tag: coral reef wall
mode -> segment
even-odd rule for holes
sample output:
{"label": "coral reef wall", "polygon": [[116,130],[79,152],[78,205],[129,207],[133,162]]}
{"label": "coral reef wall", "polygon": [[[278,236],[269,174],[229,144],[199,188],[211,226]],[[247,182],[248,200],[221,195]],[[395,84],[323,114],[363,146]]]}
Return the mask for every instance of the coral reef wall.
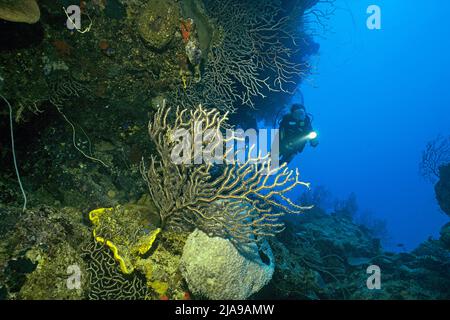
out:
{"label": "coral reef wall", "polygon": [[436,183],[435,188],[436,198],[443,212],[450,216],[450,164],[447,164],[440,167],[439,172],[439,181]]}
{"label": "coral reef wall", "polygon": [[[243,183],[232,169],[215,172],[203,166],[193,176],[180,171],[161,172],[162,153],[156,136],[164,133],[149,130],[156,135],[150,139],[148,122],[155,119],[166,102],[174,108],[167,118],[168,124],[177,119],[175,109],[196,112],[201,102],[206,113],[216,107],[219,120],[228,111],[238,115],[234,124],[239,123],[246,112],[259,118],[275,116],[274,108],[291,98],[297,86],[310,72],[309,57],[319,49],[312,36],[322,24],[312,10],[318,0],[203,0],[137,0],[79,1],[81,25],[78,30],[67,28],[68,16],[57,0],[0,0],[0,92],[12,105],[12,114],[4,101],[0,101],[0,299],[128,299],[255,298],[299,298],[303,299],[334,298],[449,298],[448,269],[449,226],[443,226],[439,240],[430,240],[411,253],[395,254],[384,252],[373,235],[339,214],[329,215],[317,208],[297,220],[277,220],[288,210],[279,204],[262,214],[272,202],[262,194],[231,184],[221,184],[262,211],[241,216],[236,204],[203,200],[190,207],[189,195],[231,198],[236,194],[214,192],[218,176],[229,182]],[[214,226],[230,226],[218,241],[235,257],[234,272],[221,279],[216,268],[227,268],[229,261],[199,269],[201,264],[190,252],[202,249],[205,238],[214,238]],[[367,264],[376,263],[392,274],[383,291],[368,294],[364,289]],[[23,200],[13,163],[9,116],[13,118],[16,159],[28,201],[27,211],[22,212]],[[256,262],[244,259],[231,242],[241,234],[257,252]],[[448,165],[435,189],[443,210],[448,213]],[[145,171],[148,181],[142,180],[141,159],[152,159],[154,174]],[[173,217],[186,228],[165,228],[166,212]],[[294,186],[303,185],[295,172],[281,171]],[[228,281],[240,281],[237,273],[246,271],[243,287],[230,287]],[[200,282],[206,272],[215,286]],[[292,202],[292,208],[304,209],[300,203]],[[154,200],[158,191],[167,197]],[[198,226],[202,233],[190,234]],[[247,172],[259,172],[258,166]],[[64,7],[73,1],[63,0]],[[201,237],[196,246],[194,236]]]}

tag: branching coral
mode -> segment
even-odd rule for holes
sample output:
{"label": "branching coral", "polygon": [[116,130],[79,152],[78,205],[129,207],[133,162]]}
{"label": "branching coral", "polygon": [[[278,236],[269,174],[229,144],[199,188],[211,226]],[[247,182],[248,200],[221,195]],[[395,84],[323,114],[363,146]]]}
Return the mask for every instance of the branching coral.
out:
{"label": "branching coral", "polygon": [[304,31],[298,28],[306,9],[309,15],[327,17],[323,11],[310,9],[310,1],[292,1],[293,5],[288,9],[278,0],[249,1],[229,0],[206,0],[205,5],[207,14],[211,17],[216,25],[215,40],[210,49],[204,69],[204,74],[200,83],[186,92],[181,90],[176,97],[178,103],[196,105],[201,102],[207,107],[216,107],[220,109],[233,111],[237,105],[246,105],[255,108],[255,101],[258,97],[263,98],[270,92],[279,92],[290,94],[294,92],[300,79],[307,74],[309,67],[307,63],[303,61],[303,53],[300,49],[305,46]]}
{"label": "branching coral", "polygon": [[337,8],[335,4],[335,0],[307,0],[302,4],[305,9],[304,14],[304,21],[308,28],[309,34],[312,36],[320,36],[330,31],[329,20],[334,14]]}
{"label": "branching coral", "polygon": [[450,136],[446,137],[440,135],[436,138],[428,143],[427,142],[426,148],[423,152],[421,161],[420,166],[420,171],[422,175],[428,179],[433,182],[437,177],[438,179],[440,175],[439,171],[440,167],[449,163],[450,163]]}
{"label": "branching coral", "polygon": [[[179,130],[193,133],[201,131],[203,138],[202,145],[218,146],[222,141],[218,138],[220,131],[226,126],[227,114],[223,115],[216,109],[206,110],[201,105],[194,109],[177,109],[174,121],[170,123],[170,108],[163,107],[158,110],[149,126],[149,133],[159,157],[151,157],[148,170],[142,162],[141,171],[148,185],[150,194],[159,211],[162,227],[196,227],[202,229],[208,233],[227,238],[237,243],[259,242],[266,236],[272,236],[282,231],[284,226],[277,218],[286,213],[300,213],[309,207],[299,206],[291,201],[286,194],[299,186],[310,186],[299,180],[299,172],[290,170],[284,165],[272,168],[270,155],[253,157],[250,150],[244,163],[229,163],[230,152],[225,152],[219,157],[227,163],[219,166],[207,161],[192,165],[175,163],[171,156],[172,150],[178,144],[173,134]],[[214,148],[204,148],[202,157],[218,160]],[[196,155],[196,143],[189,143],[189,151]],[[229,137],[228,142],[236,137]]]}
{"label": "branching coral", "polygon": [[[301,72],[301,65],[292,60],[296,52],[299,38],[290,15],[282,11],[281,4],[276,1],[260,1],[250,4],[239,1],[230,0],[226,1],[207,1],[208,10],[218,20],[223,32],[222,45],[212,49],[209,59],[211,71],[218,87],[227,88],[229,95],[235,98],[240,98],[242,103],[252,105],[252,96],[264,96],[264,90],[271,91],[281,90],[286,92],[288,84],[295,85],[294,77]],[[234,78],[236,83],[246,88],[239,94],[236,89],[224,85],[227,81]]]}
{"label": "branching coral", "polygon": [[59,109],[63,107],[64,103],[71,99],[80,97],[82,94],[88,90],[87,87],[82,84],[69,75],[63,74],[57,76],[49,82],[49,86],[51,90],[51,94],[49,99],[50,103]]}

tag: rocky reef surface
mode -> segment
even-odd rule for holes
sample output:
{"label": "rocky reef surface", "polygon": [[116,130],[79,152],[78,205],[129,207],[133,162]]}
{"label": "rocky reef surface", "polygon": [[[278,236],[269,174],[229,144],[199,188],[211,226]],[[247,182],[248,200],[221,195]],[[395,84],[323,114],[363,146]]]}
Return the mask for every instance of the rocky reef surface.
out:
{"label": "rocky reef surface", "polygon": [[[438,239],[429,239],[410,252],[394,253],[383,250],[379,240],[366,228],[355,223],[347,215],[326,213],[317,207],[300,216],[284,220],[287,229],[263,245],[251,246],[250,252],[240,252],[228,240],[212,237],[198,230],[192,232],[165,232],[147,247],[149,251],[132,260],[133,272],[124,273],[113,250],[93,240],[93,231],[97,227],[88,211],[67,207],[40,206],[23,212],[17,208],[1,205],[0,210],[0,294],[2,299],[229,299],[237,298],[266,299],[450,299],[450,223],[443,226]],[[116,214],[113,222],[105,216],[102,223],[125,225],[119,230],[131,230],[143,230],[142,237],[146,237],[145,227],[153,230],[158,221],[147,196],[135,202],[120,206],[128,214]],[[381,271],[381,289],[372,290],[367,289],[367,267],[377,265]],[[120,245],[120,233],[114,240],[123,257],[134,251],[122,247],[127,243],[131,248],[138,238],[126,237],[130,242]],[[68,284],[74,277],[73,269],[80,273],[76,287]]]}
{"label": "rocky reef surface", "polygon": [[[44,206],[23,213],[18,209],[0,206],[0,216],[2,220],[0,243],[0,291],[2,299],[228,299],[236,298],[269,299],[450,299],[450,252],[449,247],[450,225],[443,226],[440,239],[430,239],[411,252],[391,253],[383,250],[378,239],[374,239],[365,229],[344,218],[327,214],[319,209],[314,209],[298,219],[286,221],[286,230],[268,242],[267,248],[262,252],[255,251],[257,259],[241,254],[226,239],[210,238],[199,230],[193,233],[165,232],[152,246],[150,253],[141,257],[132,273],[124,274],[112,251],[107,247],[94,241],[87,213],[73,208],[58,209]],[[381,268],[381,290],[368,290],[366,283],[368,276],[367,267],[375,264]],[[67,284],[73,280],[74,270],[80,273],[79,283],[73,287]]]}
{"label": "rocky reef surface", "polygon": [[443,212],[450,216],[450,164],[445,164],[447,165],[442,165],[439,169],[439,180],[435,186],[435,192],[437,201]]}
{"label": "rocky reef surface", "polygon": [[[296,221],[288,223],[287,231],[270,242],[275,256],[276,266],[273,279],[265,289],[256,296],[260,298],[278,297],[282,299],[448,299],[450,295],[450,275],[448,266],[450,262],[450,252],[447,245],[448,225],[443,227],[440,239],[430,239],[411,252],[393,253],[384,251],[378,239],[374,238],[366,229],[345,218],[336,217],[315,209]],[[373,264],[381,269],[381,290],[369,290],[366,283],[369,276],[366,269]]]}

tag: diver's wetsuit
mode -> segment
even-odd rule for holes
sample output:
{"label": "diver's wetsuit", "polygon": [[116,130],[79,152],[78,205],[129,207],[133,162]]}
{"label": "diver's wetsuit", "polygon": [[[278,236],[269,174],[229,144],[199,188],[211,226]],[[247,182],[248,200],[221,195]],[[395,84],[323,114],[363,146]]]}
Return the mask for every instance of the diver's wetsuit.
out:
{"label": "diver's wetsuit", "polygon": [[[312,132],[313,130],[310,117],[306,116],[304,120],[300,120],[296,119],[290,113],[284,116],[280,124],[280,149],[281,161],[289,163],[296,154],[302,152],[308,140],[306,136]],[[316,145],[317,143],[316,139],[312,140],[309,140],[312,145]]]}

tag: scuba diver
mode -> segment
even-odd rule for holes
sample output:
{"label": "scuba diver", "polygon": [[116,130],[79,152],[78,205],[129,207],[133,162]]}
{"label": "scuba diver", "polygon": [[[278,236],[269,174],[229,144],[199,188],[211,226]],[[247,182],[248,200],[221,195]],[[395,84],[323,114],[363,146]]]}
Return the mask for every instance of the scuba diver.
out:
{"label": "scuba diver", "polygon": [[293,159],[295,155],[303,151],[308,141],[312,147],[316,147],[319,143],[317,137],[317,133],[313,130],[310,116],[308,115],[304,106],[300,104],[293,104],[290,113],[284,116],[280,123],[280,157],[281,163],[285,162],[289,163]]}

